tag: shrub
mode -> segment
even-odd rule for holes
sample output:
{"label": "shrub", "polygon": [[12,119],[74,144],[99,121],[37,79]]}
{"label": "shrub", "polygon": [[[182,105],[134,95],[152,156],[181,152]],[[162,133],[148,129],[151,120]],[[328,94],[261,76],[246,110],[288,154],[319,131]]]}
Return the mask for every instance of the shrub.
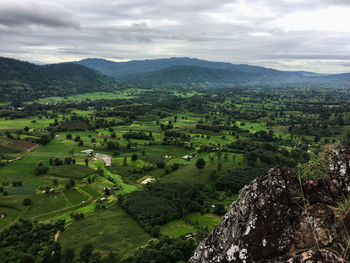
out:
{"label": "shrub", "polygon": [[26,206],[27,206],[31,205],[32,201],[30,198],[25,198],[23,201],[23,205]]}

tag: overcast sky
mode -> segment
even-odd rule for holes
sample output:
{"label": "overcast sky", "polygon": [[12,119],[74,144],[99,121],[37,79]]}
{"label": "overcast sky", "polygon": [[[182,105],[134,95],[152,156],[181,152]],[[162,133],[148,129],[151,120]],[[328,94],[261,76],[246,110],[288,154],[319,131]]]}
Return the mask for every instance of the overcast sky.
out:
{"label": "overcast sky", "polygon": [[44,0],[0,0],[0,55],[38,62],[50,63],[77,60],[89,57],[96,57],[117,60],[150,59],[170,57],[193,57],[210,60],[258,65],[286,70],[305,70],[326,73],[350,72],[350,0]]}

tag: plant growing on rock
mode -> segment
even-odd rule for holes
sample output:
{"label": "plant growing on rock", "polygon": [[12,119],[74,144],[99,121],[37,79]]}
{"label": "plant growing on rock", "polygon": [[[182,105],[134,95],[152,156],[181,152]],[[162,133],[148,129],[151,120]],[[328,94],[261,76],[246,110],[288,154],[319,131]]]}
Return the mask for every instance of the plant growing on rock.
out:
{"label": "plant growing on rock", "polygon": [[323,150],[317,155],[312,157],[309,162],[303,165],[298,165],[299,171],[301,178],[306,179],[326,178],[328,176],[331,158],[334,156],[334,146],[330,145],[323,148]]}

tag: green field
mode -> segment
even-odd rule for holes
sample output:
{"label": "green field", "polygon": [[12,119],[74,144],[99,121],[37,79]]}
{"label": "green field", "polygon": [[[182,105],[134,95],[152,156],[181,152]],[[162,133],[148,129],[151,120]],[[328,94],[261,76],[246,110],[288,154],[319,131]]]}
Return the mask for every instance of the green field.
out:
{"label": "green field", "polygon": [[208,214],[200,215],[200,213],[191,213],[187,215],[185,220],[181,219],[175,220],[161,226],[160,228],[161,234],[166,235],[170,237],[178,237],[182,235],[190,234],[198,231],[203,228],[211,231],[214,227],[220,223],[222,217],[212,214]]}
{"label": "green field", "polygon": [[36,216],[44,215],[51,212],[58,210],[63,209],[68,206],[64,197],[62,193],[55,193],[53,194],[45,194],[35,195],[33,198],[32,204],[24,216],[28,218]]}
{"label": "green field", "polygon": [[101,194],[87,185],[80,187],[80,189],[87,193],[89,195],[94,199],[95,199],[101,196]]}
{"label": "green field", "polygon": [[151,237],[139,226],[137,222],[128,215],[118,206],[115,205],[107,210],[98,212],[95,214],[88,217],[81,221],[72,223],[61,235],[59,239],[61,243],[63,250],[70,248],[74,249],[74,250],[77,255],[85,243],[91,243],[96,250],[101,252],[102,255],[107,255],[109,251],[115,252],[118,258],[132,253],[136,248],[145,244]]}
{"label": "green field", "polygon": [[80,203],[84,202],[88,199],[87,196],[85,196],[78,191],[76,190],[68,190],[70,191],[63,192],[64,196],[68,199],[70,204],[75,205],[79,204]]}
{"label": "green field", "polygon": [[56,166],[51,168],[48,174],[53,176],[60,177],[65,177],[75,179],[81,179],[95,173],[95,171],[91,168],[79,165],[73,165],[75,164],[71,165],[66,165]]}
{"label": "green field", "polygon": [[7,225],[18,216],[21,214],[21,211],[17,209],[9,207],[6,207],[0,206],[0,229],[5,226]]}
{"label": "green field", "polygon": [[90,100],[111,99],[128,99],[133,98],[137,95],[141,93],[143,91],[140,89],[129,89],[124,91],[102,92],[96,92],[81,94],[64,97],[50,97],[39,99],[35,101],[34,102],[42,104],[52,104],[60,102],[75,101],[83,101],[88,99]]}
{"label": "green field", "polygon": [[36,190],[37,186],[33,184],[27,183],[21,186],[11,187],[6,188],[7,193],[10,195],[17,195],[30,194],[34,194]]}

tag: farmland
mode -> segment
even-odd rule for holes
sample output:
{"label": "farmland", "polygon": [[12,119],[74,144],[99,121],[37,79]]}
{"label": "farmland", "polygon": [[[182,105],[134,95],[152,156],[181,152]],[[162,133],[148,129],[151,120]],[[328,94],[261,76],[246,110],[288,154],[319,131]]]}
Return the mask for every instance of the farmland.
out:
{"label": "farmland", "polygon": [[0,105],[0,181],[1,185],[0,212],[5,216],[0,219],[0,228],[5,229],[24,219],[45,224],[55,224],[64,220],[65,229],[57,236],[64,252],[73,248],[76,258],[87,243],[91,243],[96,253],[106,260],[113,254],[116,262],[123,262],[123,258],[134,255],[138,247],[146,245],[151,238],[169,237],[170,243],[190,235],[198,241],[217,225],[231,203],[235,201],[241,188],[273,166],[283,166],[293,170],[299,164],[303,164],[318,153],[324,145],[345,143],[349,138],[350,119],[348,91],[340,88],[336,94],[322,88],[316,96],[311,89],[287,88],[275,89],[239,89],[188,90],[168,91],[153,89],[127,89],[110,93],[98,92],[62,97],[46,98],[24,103],[20,109],[4,104]]}

